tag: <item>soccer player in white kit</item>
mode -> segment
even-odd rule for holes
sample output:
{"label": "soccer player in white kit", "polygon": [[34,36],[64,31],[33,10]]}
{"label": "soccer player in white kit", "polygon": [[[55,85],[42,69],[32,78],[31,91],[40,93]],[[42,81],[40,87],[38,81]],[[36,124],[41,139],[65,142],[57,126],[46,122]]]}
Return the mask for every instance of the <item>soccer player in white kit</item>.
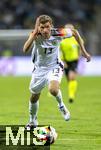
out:
{"label": "soccer player in white kit", "polygon": [[87,61],[90,61],[90,56],[87,52],[84,47],[81,39],[79,34],[75,31],[77,30],[65,29],[57,30],[53,28],[53,26],[52,19],[47,15],[40,15],[36,20],[35,28],[34,29],[30,34],[28,39],[25,43],[23,48],[23,52],[28,52],[32,47],[32,59],[34,64],[34,68],[32,74],[32,78],[30,83],[30,87],[31,95],[29,103],[29,111],[30,117],[29,122],[27,126],[31,128],[31,127],[36,126],[38,125],[37,116],[39,105],[39,101],[40,93],[47,83],[48,84],[48,88],[50,93],[54,96],[55,96],[56,100],[57,100],[59,109],[62,114],[62,115],[67,122],[70,118],[70,113],[66,107],[63,101],[61,91],[59,85],[60,84],[63,73],[63,64],[60,59],[59,56],[59,43],[62,37],[69,37],[73,35],[77,40],[80,45],[84,57],[87,58]]}

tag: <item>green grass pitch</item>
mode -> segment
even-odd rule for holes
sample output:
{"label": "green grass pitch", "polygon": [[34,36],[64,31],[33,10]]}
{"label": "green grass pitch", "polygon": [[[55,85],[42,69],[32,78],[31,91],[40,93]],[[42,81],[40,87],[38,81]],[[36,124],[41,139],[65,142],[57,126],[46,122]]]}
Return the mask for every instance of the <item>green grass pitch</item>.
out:
{"label": "green grass pitch", "polygon": [[[54,97],[48,97],[47,94],[47,88],[44,89],[40,98],[40,107],[38,116],[39,122],[39,124],[43,125],[48,124],[52,125],[56,130],[58,133],[58,137],[55,143],[51,146],[51,150],[101,150],[101,77],[78,77],[78,91],[75,102],[73,104],[69,104],[68,102],[67,85],[66,79],[64,77],[61,83],[61,87],[64,101],[71,113],[71,120],[67,122],[63,119],[59,111],[58,110],[57,103]],[[29,88],[30,77],[0,77],[0,125],[10,124],[14,125],[15,124],[26,124],[28,121],[28,103],[30,95]]]}

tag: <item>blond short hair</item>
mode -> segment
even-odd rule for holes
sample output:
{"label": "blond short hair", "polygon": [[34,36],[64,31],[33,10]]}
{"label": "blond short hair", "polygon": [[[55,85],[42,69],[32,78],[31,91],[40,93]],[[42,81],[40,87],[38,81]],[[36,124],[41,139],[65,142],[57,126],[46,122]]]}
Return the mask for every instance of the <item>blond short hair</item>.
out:
{"label": "blond short hair", "polygon": [[51,17],[47,15],[40,15],[39,18],[39,23],[44,24],[48,22],[52,25],[53,23],[53,21]]}

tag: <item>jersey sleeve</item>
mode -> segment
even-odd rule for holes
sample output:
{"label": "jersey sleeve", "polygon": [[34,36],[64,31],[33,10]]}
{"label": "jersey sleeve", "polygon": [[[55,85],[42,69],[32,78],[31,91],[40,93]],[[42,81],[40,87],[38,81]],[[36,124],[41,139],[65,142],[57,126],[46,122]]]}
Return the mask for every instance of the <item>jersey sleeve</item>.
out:
{"label": "jersey sleeve", "polygon": [[58,29],[54,29],[52,33],[52,36],[54,36],[62,38],[67,38],[72,36],[72,30],[69,28],[56,28]]}
{"label": "jersey sleeve", "polygon": [[66,37],[67,38],[72,36],[72,32],[71,29],[67,28],[64,28],[60,30],[60,36],[62,37]]}
{"label": "jersey sleeve", "polygon": [[37,52],[35,44],[35,40],[33,43],[32,53],[31,54],[31,59],[33,63],[35,63],[37,58]]}

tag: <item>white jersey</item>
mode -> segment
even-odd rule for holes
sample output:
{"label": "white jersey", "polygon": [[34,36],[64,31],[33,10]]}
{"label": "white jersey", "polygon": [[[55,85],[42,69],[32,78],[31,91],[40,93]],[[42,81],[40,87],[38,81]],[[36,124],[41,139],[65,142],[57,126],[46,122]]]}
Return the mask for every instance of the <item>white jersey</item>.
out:
{"label": "white jersey", "polygon": [[[61,37],[57,36],[59,37],[52,36],[48,39],[44,39],[40,36],[34,41],[34,45],[32,51],[32,59],[34,62],[34,69],[32,73],[32,78],[30,84],[30,89],[31,93],[36,93],[36,94],[41,92],[41,91],[45,86],[45,85],[50,83],[50,81],[57,80],[55,81],[61,82],[61,80],[63,73],[63,66],[59,56],[59,45],[61,38]],[[68,36],[70,35],[72,34],[68,34]]]}
{"label": "white jersey", "polygon": [[[61,38],[61,37],[50,36],[50,38],[48,39],[43,39],[42,36],[40,36],[37,38],[38,39],[34,41],[34,45],[32,51],[32,60],[33,60],[36,67],[52,67],[57,64],[60,60],[59,53],[59,46]],[[69,30],[68,37],[72,36],[72,34],[70,32]]]}

